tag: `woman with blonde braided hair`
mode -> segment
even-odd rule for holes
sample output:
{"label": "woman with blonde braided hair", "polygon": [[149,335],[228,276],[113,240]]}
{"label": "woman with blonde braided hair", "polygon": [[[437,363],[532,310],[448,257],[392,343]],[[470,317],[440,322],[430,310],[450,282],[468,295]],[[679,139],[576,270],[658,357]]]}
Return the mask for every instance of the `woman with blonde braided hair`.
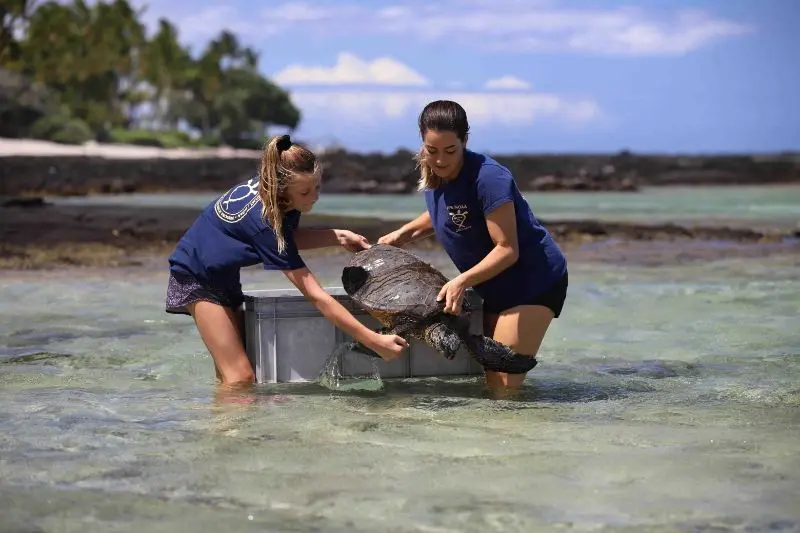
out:
{"label": "woman with blonde braided hair", "polygon": [[166,301],[166,313],[192,315],[201,336],[213,359],[218,377],[224,385],[251,384],[255,379],[243,343],[244,319],[242,307],[243,297],[240,280],[240,268],[262,263],[265,270],[279,270],[335,325],[388,361],[400,356],[409,343],[399,336],[380,334],[365,326],[323,289],[300,257],[299,250],[339,245],[354,253],[370,246],[363,236],[341,229],[307,229],[298,227],[301,214],[310,212],[319,197],[321,171],[316,155],[304,146],[292,142],[288,134],[271,139],[264,150],[259,175],[235,186],[208,205],[179,241],[169,260],[170,270]]}

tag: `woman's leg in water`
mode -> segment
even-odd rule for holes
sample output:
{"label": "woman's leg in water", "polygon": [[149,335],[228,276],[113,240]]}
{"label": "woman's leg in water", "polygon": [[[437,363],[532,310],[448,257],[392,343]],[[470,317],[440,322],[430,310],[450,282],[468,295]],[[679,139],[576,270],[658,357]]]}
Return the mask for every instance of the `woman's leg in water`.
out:
{"label": "woman's leg in water", "polygon": [[214,362],[217,375],[223,384],[229,386],[239,386],[252,384],[255,380],[254,372],[246,354],[244,335],[244,316],[241,309],[232,309],[207,301],[198,301],[186,306],[196,324],[201,337],[210,353]]}
{"label": "woman's leg in water", "polygon": [[[531,357],[535,357],[541,345],[548,328],[554,317],[553,311],[547,307],[538,305],[521,305],[503,311],[498,314],[485,312],[483,320],[484,334],[499,342],[506,344],[519,354]],[[509,374],[501,372],[487,370],[485,373],[487,385],[494,390],[500,391],[504,390],[517,391],[528,374]]]}

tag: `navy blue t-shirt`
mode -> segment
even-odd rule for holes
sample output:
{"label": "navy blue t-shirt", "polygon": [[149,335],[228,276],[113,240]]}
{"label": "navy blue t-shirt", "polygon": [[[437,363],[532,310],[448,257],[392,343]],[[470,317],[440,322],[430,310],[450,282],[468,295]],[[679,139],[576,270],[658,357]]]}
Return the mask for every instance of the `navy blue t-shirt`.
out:
{"label": "navy blue t-shirt", "polygon": [[536,218],[529,205],[520,192],[509,170],[488,156],[465,149],[463,166],[457,178],[425,193],[426,204],[437,238],[460,272],[467,271],[481,261],[495,247],[486,224],[486,214],[509,201],[514,202],[520,257],[516,263],[493,278],[474,287],[487,306],[494,308],[506,308],[521,304],[548,289],[563,276],[567,269],[566,258],[550,234]]}
{"label": "navy blue t-shirt", "polygon": [[255,177],[233,187],[216,200],[208,205],[179,241],[173,253],[169,258],[170,269],[174,272],[190,275],[202,281],[207,281],[223,287],[234,288],[239,285],[239,270],[262,262],[265,270],[290,270],[305,267],[292,236],[299,223],[300,212],[295,210],[285,214],[283,221],[283,232],[286,243],[284,254],[279,254],[276,236],[272,228],[262,218],[262,203],[259,196],[259,179]]}

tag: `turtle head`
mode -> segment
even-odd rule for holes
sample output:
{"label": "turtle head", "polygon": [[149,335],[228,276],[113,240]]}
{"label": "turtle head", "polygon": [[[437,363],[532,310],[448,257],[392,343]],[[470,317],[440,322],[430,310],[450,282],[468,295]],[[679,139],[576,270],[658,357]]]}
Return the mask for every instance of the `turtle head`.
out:
{"label": "turtle head", "polygon": [[361,266],[348,266],[343,269],[342,276],[342,280],[343,288],[350,297],[359,290],[367,281],[369,277],[369,272]]}

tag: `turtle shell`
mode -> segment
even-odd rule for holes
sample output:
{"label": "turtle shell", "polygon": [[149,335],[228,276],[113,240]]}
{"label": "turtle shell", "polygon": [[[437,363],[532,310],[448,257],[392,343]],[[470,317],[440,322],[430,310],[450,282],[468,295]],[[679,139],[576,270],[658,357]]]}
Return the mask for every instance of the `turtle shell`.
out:
{"label": "turtle shell", "polygon": [[[423,319],[441,312],[445,302],[437,302],[436,298],[441,288],[448,280],[442,273],[412,253],[394,246],[379,244],[354,254],[342,277],[345,287],[355,287],[349,295],[359,305],[370,311],[376,311],[382,314],[399,315]],[[351,278],[362,276],[355,285]]]}

